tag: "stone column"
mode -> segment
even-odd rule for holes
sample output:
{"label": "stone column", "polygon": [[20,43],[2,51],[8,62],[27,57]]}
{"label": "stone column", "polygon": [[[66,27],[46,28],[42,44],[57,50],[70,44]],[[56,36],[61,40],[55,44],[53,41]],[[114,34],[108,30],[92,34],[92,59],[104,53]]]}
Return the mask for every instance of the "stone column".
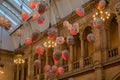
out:
{"label": "stone column", "polygon": [[21,80],[24,80],[24,77],[27,77],[25,76],[24,75],[24,64],[21,65],[22,69],[21,67],[21,74],[22,72],[21,76]]}
{"label": "stone column", "polygon": [[102,33],[100,29],[96,29],[94,33],[95,35],[95,39],[94,48],[94,52],[92,57],[95,71],[96,77],[95,75],[95,80],[103,80],[103,75],[102,70],[103,72],[101,65],[102,67],[101,63],[102,59],[101,60],[102,56],[101,58],[102,54],[101,49],[101,35],[100,34]]}
{"label": "stone column", "polygon": [[[46,57],[46,65],[50,64],[49,63],[48,59],[49,60],[48,48],[46,48],[46,55],[45,53]],[[45,80],[49,79],[48,78],[46,73],[44,73],[45,77]]]}
{"label": "stone column", "polygon": [[19,80],[19,65],[17,63],[17,79],[15,80]]}
{"label": "stone column", "polygon": [[69,71],[72,71],[72,67],[73,59],[73,46],[71,44],[70,48],[70,52],[69,61],[69,66],[68,64],[69,68]]}
{"label": "stone column", "polygon": [[119,39],[119,44],[118,49],[118,53],[120,56],[120,15],[118,15],[117,18],[118,27]]}
{"label": "stone column", "polygon": [[80,42],[81,40],[81,53],[80,64],[80,68],[83,68],[84,66],[84,40],[81,38]]}

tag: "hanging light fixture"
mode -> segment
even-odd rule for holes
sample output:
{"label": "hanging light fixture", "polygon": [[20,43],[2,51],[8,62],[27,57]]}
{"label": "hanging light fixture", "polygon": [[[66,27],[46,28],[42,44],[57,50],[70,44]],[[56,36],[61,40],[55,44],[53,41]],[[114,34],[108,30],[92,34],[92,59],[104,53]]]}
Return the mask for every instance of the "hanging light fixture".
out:
{"label": "hanging light fixture", "polygon": [[104,20],[109,19],[110,15],[111,14],[107,11],[99,11],[95,13],[94,12],[93,17],[94,21],[96,18],[100,18],[102,21],[106,21]]}
{"label": "hanging light fixture", "polygon": [[46,41],[42,44],[47,48],[49,48],[57,46],[56,42],[52,40],[47,40],[49,41]]}
{"label": "hanging light fixture", "polygon": [[17,64],[21,64],[25,63],[25,59],[24,61],[22,54],[18,54],[15,56],[14,63]]}

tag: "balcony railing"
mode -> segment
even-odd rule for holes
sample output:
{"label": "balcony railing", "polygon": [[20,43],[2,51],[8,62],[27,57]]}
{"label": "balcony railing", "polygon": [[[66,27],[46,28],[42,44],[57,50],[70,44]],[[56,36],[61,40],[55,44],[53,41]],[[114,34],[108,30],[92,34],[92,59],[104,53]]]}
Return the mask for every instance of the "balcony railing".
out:
{"label": "balcony railing", "polygon": [[87,57],[85,58],[84,59],[84,65],[87,66],[91,64],[92,64],[92,57]]}
{"label": "balcony railing", "polygon": [[45,75],[44,74],[40,74],[40,80],[44,80],[45,79]]}
{"label": "balcony railing", "polygon": [[118,54],[118,48],[116,48],[108,50],[108,55],[107,53],[108,58],[112,58],[117,56]]}
{"label": "balcony railing", "polygon": [[78,69],[80,68],[79,61],[75,61],[74,63],[73,61],[73,70]]}
{"label": "balcony railing", "polygon": [[68,66],[69,65],[65,65],[64,68],[64,72],[68,72],[69,71]]}

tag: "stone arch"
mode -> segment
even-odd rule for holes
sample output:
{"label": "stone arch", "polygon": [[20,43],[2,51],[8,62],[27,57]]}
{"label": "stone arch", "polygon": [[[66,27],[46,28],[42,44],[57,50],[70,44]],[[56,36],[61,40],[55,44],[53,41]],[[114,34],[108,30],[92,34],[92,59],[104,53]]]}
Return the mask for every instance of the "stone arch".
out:
{"label": "stone arch", "polygon": [[84,43],[84,57],[88,57],[91,56],[94,50],[94,49],[93,46],[94,48],[93,43],[88,42],[87,37],[87,36],[89,33],[93,33],[93,30],[91,26],[88,26],[84,28],[82,35],[82,39]]}
{"label": "stone arch", "polygon": [[120,80],[120,72],[114,77],[113,78],[112,80]]}

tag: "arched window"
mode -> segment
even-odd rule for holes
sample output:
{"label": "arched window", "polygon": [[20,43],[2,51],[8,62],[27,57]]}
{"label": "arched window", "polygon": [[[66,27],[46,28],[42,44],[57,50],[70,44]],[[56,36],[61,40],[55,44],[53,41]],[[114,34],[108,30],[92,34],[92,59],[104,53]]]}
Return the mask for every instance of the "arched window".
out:
{"label": "arched window", "polygon": [[88,42],[87,37],[88,34],[91,33],[92,33],[92,29],[89,25],[88,27],[86,27],[83,33],[84,45],[84,57],[86,57],[91,56],[94,50],[94,48],[93,43]]}
{"label": "arched window", "polygon": [[109,47],[110,49],[114,49],[114,48],[118,47],[119,42],[119,38],[118,35],[119,37],[118,30],[118,26],[115,15],[110,21],[109,25],[107,26],[108,28],[108,33]]}

